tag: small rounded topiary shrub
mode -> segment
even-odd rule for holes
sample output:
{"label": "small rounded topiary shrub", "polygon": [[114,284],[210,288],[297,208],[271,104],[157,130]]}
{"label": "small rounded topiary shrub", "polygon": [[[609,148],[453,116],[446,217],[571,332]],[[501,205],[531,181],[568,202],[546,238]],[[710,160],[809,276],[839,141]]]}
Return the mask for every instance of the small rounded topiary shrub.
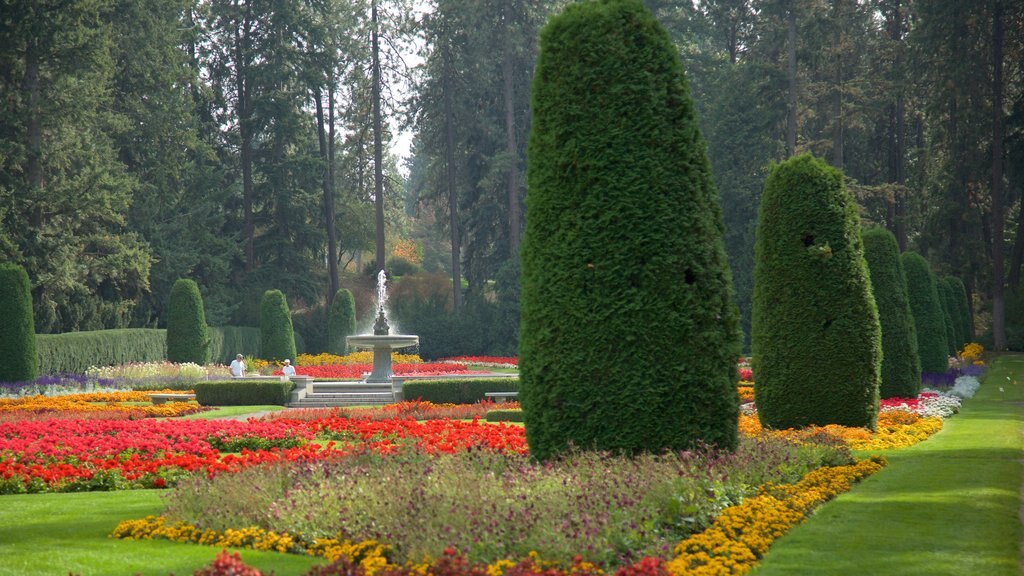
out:
{"label": "small rounded topiary shrub", "polygon": [[543,28],[533,88],[533,125],[528,147],[529,166],[526,229],[523,241],[520,348],[520,397],[531,454],[542,460],[573,447],[631,453],[685,448],[701,441],[732,449],[737,443],[738,398],[735,386],[740,336],[722,238],[724,225],[689,90],[675,47],[662,27],[638,0],[604,0],[570,5]]}
{"label": "small rounded topiary shrub", "polygon": [[776,429],[833,424],[874,428],[878,413],[881,348],[880,324],[863,253],[857,206],[846,190],[842,173],[808,154],[787,160],[771,168],[761,201],[755,247],[754,294],[752,322],[753,369],[755,380],[755,399],[762,425]]}
{"label": "small rounded topiary shrub", "polygon": [[901,256],[907,281],[908,295],[918,337],[918,347],[922,372],[946,372],[948,368],[949,348],[943,310],[941,305],[934,275],[927,262],[921,255],[914,252],[905,252]]}
{"label": "small rounded topiary shrub", "polygon": [[296,349],[295,336],[291,317],[285,295],[279,290],[269,290],[264,293],[261,301],[260,312],[261,354],[265,360],[274,361],[282,361],[286,359],[296,359]]}
{"label": "small rounded topiary shrub", "polygon": [[883,356],[881,368],[880,397],[885,398],[897,397],[906,398],[916,397],[921,388],[921,370],[917,347],[917,338],[907,292],[906,280],[896,240],[892,233],[883,228],[873,228],[863,232],[864,255],[868,266],[881,327]]}
{"label": "small rounded topiary shrub", "polygon": [[167,345],[167,359],[171,362],[190,362],[205,366],[210,361],[210,339],[206,322],[203,301],[197,284],[191,279],[178,279],[172,287],[168,302],[168,313],[166,337]]}
{"label": "small rounded topiary shrub", "polygon": [[21,382],[35,380],[39,375],[39,367],[32,304],[31,287],[27,273],[21,266],[11,263],[0,264],[0,360],[0,382]]}
{"label": "small rounded topiary shrub", "polygon": [[959,313],[957,308],[954,294],[952,288],[948,282],[946,277],[936,277],[936,287],[939,297],[940,304],[943,312],[943,317],[946,329],[947,349],[949,356],[956,356],[962,344],[960,333]]}
{"label": "small rounded topiary shrub", "polygon": [[347,289],[338,289],[330,308],[328,324],[328,342],[327,351],[332,354],[343,355],[348,354],[348,348],[346,337],[355,333],[356,327],[355,301],[352,292]]}

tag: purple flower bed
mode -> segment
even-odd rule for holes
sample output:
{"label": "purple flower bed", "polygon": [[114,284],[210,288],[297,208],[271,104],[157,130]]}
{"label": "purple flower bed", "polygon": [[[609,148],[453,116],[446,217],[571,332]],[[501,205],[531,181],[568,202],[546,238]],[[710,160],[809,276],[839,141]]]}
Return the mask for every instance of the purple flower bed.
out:
{"label": "purple flower bed", "polygon": [[129,390],[130,388],[127,384],[113,379],[95,378],[77,374],[66,373],[62,374],[44,375],[34,381],[24,382],[0,382],[0,397],[18,397],[40,395],[51,396],[109,390]]}

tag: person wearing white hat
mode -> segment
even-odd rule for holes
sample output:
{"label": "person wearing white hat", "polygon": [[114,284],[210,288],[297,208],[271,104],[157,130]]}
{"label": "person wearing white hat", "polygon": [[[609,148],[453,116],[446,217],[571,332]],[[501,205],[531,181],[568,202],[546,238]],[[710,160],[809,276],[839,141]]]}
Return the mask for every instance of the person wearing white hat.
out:
{"label": "person wearing white hat", "polygon": [[285,359],[284,364],[282,370],[283,376],[287,377],[294,376],[296,373],[294,366],[291,365],[290,359]]}
{"label": "person wearing white hat", "polygon": [[246,369],[242,354],[237,354],[236,359],[231,362],[230,367],[230,372],[232,377],[240,378],[245,376]]}

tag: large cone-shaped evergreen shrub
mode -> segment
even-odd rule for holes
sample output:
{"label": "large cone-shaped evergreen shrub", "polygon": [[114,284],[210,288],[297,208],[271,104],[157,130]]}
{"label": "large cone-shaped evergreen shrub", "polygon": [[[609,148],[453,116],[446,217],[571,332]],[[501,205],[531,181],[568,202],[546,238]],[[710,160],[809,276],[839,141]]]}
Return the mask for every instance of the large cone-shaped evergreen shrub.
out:
{"label": "large cone-shaped evergreen shrub", "polygon": [[280,290],[269,290],[264,293],[261,301],[260,312],[261,350],[262,358],[271,361],[282,361],[286,359],[295,359],[296,351],[295,336],[291,316],[285,296]]}
{"label": "large cone-shaped evergreen shrub", "polygon": [[523,244],[520,355],[520,396],[531,454],[542,460],[573,447],[630,453],[684,448],[703,441],[731,450],[737,443],[736,363],[740,338],[723,243],[721,213],[687,83],[672,41],[639,0],[605,0],[570,5],[544,27],[533,87],[533,123],[529,146],[528,214]]}
{"label": "large cone-shaped evergreen shrub", "polygon": [[948,368],[948,345],[943,310],[941,305],[934,275],[925,259],[919,254],[912,252],[905,252],[901,256],[907,281],[908,294],[918,336],[918,349],[923,372],[946,372]]}
{"label": "large cone-shaped evergreen shrub", "polygon": [[967,343],[971,342],[974,336],[972,326],[972,317],[965,287],[962,281],[956,277],[950,277],[949,281],[954,292],[954,296],[957,306],[962,338],[961,348]]}
{"label": "large cone-shaped evergreen shrub", "polygon": [[878,412],[881,347],[880,325],[863,252],[857,205],[846,190],[842,173],[808,154],[789,159],[772,168],[761,200],[755,248],[755,273],[752,332],[753,364],[756,402],[762,424],[775,429],[832,424],[874,428]]}
{"label": "large cone-shaped evergreen shrub", "polygon": [[939,296],[940,304],[943,311],[943,316],[946,328],[947,344],[947,349],[950,356],[955,356],[960,348],[961,343],[959,313],[952,287],[948,282],[946,277],[936,277],[936,286]]}
{"label": "large cone-shaped evergreen shrub", "polygon": [[338,289],[330,308],[328,324],[328,344],[327,351],[332,354],[341,355],[347,354],[348,348],[346,337],[355,333],[356,325],[356,319],[354,297],[349,289]]}
{"label": "large cone-shaped evergreen shrub", "polygon": [[32,304],[31,287],[27,273],[22,267],[11,263],[0,264],[0,382],[22,382],[35,380],[39,375],[39,363],[37,352]]}
{"label": "large cone-shaped evergreen shrub", "polygon": [[167,345],[167,359],[171,362],[190,362],[205,366],[210,360],[210,343],[203,302],[198,286],[192,279],[178,279],[172,287],[168,302],[168,313],[166,337]]}
{"label": "large cone-shaped evergreen shrub", "polygon": [[917,347],[917,337],[910,308],[905,277],[896,240],[892,233],[883,228],[873,228],[863,232],[864,255],[868,266],[881,327],[883,356],[881,368],[880,396],[884,398],[899,397],[903,398],[916,397],[921,387],[921,370]]}

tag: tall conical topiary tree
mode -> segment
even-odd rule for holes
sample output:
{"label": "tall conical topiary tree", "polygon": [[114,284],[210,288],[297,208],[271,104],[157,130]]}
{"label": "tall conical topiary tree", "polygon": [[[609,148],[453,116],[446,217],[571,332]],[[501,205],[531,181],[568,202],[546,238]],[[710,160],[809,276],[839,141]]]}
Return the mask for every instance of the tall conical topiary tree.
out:
{"label": "tall conical topiary tree", "polygon": [[192,279],[178,279],[172,287],[168,302],[168,313],[166,337],[167,343],[167,359],[171,362],[190,362],[205,366],[210,361],[210,343],[203,302],[198,286]]}
{"label": "tall conical topiary tree", "polygon": [[945,372],[948,368],[948,348],[944,316],[937,289],[934,275],[931,271],[927,262],[922,256],[914,252],[905,252],[901,256],[907,281],[909,299],[918,337],[918,347],[922,371],[927,372]]}
{"label": "tall conical topiary tree", "polygon": [[31,287],[27,273],[21,266],[11,263],[0,264],[0,382],[21,382],[32,381],[38,378],[39,370],[32,304]]}
{"label": "tall conical topiary tree", "polygon": [[832,424],[874,428],[877,419],[881,354],[880,324],[863,253],[857,206],[846,190],[842,173],[808,154],[792,158],[772,168],[761,200],[755,248],[755,257],[752,338],[755,396],[761,423],[775,429]]}
{"label": "tall conical topiary tree", "polygon": [[954,297],[957,304],[958,313],[963,341],[961,347],[973,340],[974,334],[972,326],[972,318],[966,290],[962,281],[956,277],[950,277],[949,281],[954,293]]}
{"label": "tall conical topiary tree", "polygon": [[961,345],[959,313],[957,308],[954,294],[952,288],[948,282],[946,277],[936,277],[936,286],[939,296],[940,304],[942,308],[946,330],[948,355],[952,356],[956,355]]}
{"label": "tall conical topiary tree", "polygon": [[354,297],[349,289],[339,289],[335,295],[329,312],[328,329],[328,353],[342,355],[348,354],[348,348],[346,337],[355,333],[356,325],[356,319]]}
{"label": "tall conical topiary tree", "polygon": [[863,232],[864,256],[869,269],[872,288],[878,311],[882,337],[882,353],[880,396],[884,398],[898,397],[905,398],[915,398],[921,390],[921,370],[917,347],[917,337],[910,308],[905,277],[896,240],[893,234],[884,228],[873,228]]}
{"label": "tall conical topiary tree", "polygon": [[604,0],[570,5],[544,27],[533,87],[533,122],[529,145],[528,218],[523,242],[520,356],[520,395],[531,453],[542,460],[573,447],[631,453],[685,448],[703,440],[731,450],[737,443],[736,363],[740,337],[722,239],[723,227],[703,142],[677,52],[666,33],[639,0]]}
{"label": "tall conical topiary tree", "polygon": [[291,317],[285,295],[279,290],[269,290],[264,293],[261,301],[260,312],[261,354],[265,360],[274,361],[282,361],[286,359],[294,359],[296,355],[296,348],[294,331]]}

